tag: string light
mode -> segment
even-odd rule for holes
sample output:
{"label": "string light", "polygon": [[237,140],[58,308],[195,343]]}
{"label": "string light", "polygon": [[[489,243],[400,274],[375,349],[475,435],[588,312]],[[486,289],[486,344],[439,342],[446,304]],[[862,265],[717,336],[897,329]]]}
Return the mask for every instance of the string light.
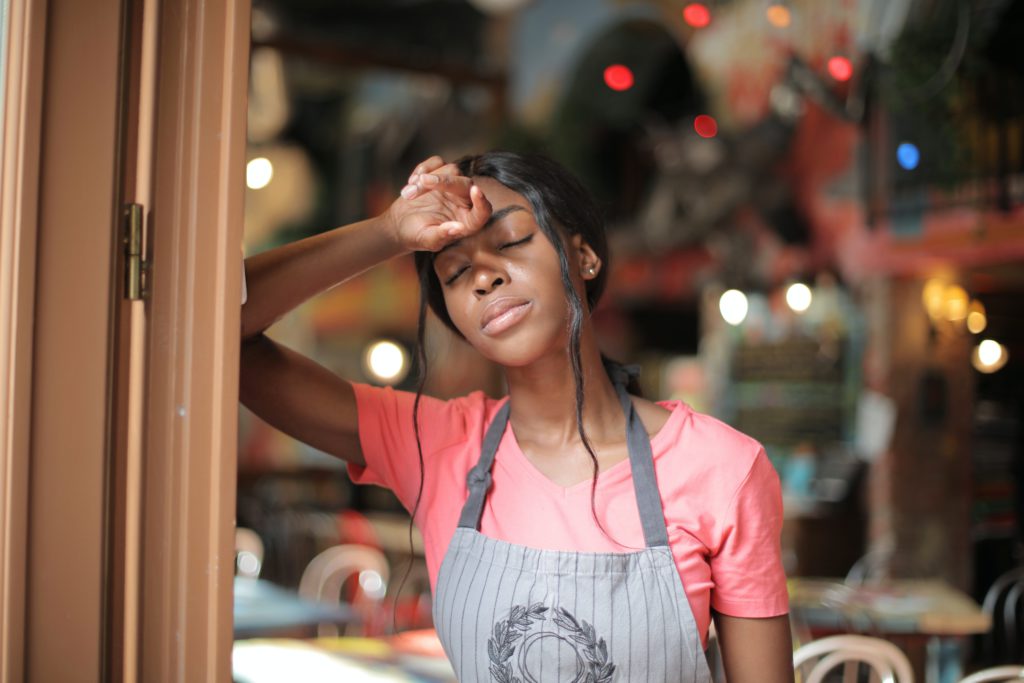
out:
{"label": "string light", "polygon": [[913,170],[919,165],[920,159],[920,152],[915,144],[908,142],[904,142],[897,146],[897,160],[900,166],[906,170]]}
{"label": "string light", "polygon": [[794,283],[788,287],[785,296],[787,304],[794,312],[803,313],[809,308],[812,301],[812,292],[806,284],[800,283]]}
{"label": "string light", "polygon": [[716,136],[718,131],[717,122],[714,118],[708,115],[697,115],[694,121],[694,128],[698,135],[704,138],[711,138]]}
{"label": "string light", "polygon": [[1006,348],[1001,344],[991,339],[985,339],[976,346],[972,354],[972,365],[979,371],[988,374],[993,373],[1005,366],[1008,360],[1008,354]]}
{"label": "string light", "polygon": [[746,318],[749,308],[749,301],[744,293],[735,289],[730,289],[722,294],[719,301],[719,306],[720,312],[724,320],[728,323],[735,326],[741,324]]}
{"label": "string light", "polygon": [[710,10],[702,3],[689,3],[683,10],[683,17],[685,22],[689,25],[695,28],[703,28],[709,25],[711,18]]}
{"label": "string light", "polygon": [[624,65],[620,64],[614,64],[607,67],[604,71],[604,80],[606,85],[611,89],[617,91],[624,91],[630,89],[634,84],[634,76],[632,71]]}
{"label": "string light", "polygon": [[853,74],[853,69],[851,61],[847,58],[842,56],[833,56],[828,61],[827,66],[829,74],[837,81],[844,82],[849,80]]}
{"label": "string light", "polygon": [[766,15],[769,23],[778,28],[785,28],[789,26],[791,22],[791,14],[789,9],[784,5],[776,3],[770,5],[766,10]]}
{"label": "string light", "polygon": [[979,334],[987,327],[987,318],[984,306],[979,300],[972,300],[969,306],[966,324],[969,331],[974,334]]}
{"label": "string light", "polygon": [[251,159],[247,164],[246,169],[246,179],[247,187],[254,190],[260,189],[268,185],[273,176],[273,166],[269,159],[262,157]]}

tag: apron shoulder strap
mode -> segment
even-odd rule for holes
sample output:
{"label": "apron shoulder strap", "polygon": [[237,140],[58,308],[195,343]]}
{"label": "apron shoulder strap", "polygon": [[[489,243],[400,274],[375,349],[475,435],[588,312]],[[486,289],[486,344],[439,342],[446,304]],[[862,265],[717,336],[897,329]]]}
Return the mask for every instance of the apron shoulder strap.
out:
{"label": "apron shoulder strap", "polygon": [[465,528],[478,529],[486,496],[492,482],[491,469],[498,446],[502,438],[508,419],[510,407],[507,399],[505,404],[501,407],[492,420],[486,432],[481,451],[481,455],[476,465],[470,469],[467,475],[467,487],[469,491],[469,495],[460,515],[458,527]]}

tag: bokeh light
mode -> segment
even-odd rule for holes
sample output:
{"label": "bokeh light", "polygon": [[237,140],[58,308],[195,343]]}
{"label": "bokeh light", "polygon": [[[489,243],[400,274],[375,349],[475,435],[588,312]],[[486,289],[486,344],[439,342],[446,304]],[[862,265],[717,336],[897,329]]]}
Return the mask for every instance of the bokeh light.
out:
{"label": "bokeh light", "polygon": [[716,136],[718,130],[717,125],[717,121],[712,117],[708,115],[698,115],[694,121],[694,128],[698,135],[705,138],[711,138]]}
{"label": "bokeh light", "polygon": [[367,349],[364,359],[365,367],[369,375],[379,381],[390,384],[394,384],[402,380],[407,373],[409,364],[406,352],[401,346],[392,341],[382,340],[371,344]]}
{"label": "bokeh light", "polygon": [[1001,344],[991,339],[985,339],[976,346],[972,354],[972,365],[980,372],[988,374],[993,373],[1004,367],[1008,360],[1008,354],[1006,348]]}
{"label": "bokeh light", "polygon": [[766,10],[766,16],[769,22],[774,26],[778,28],[785,28],[789,26],[791,22],[791,15],[790,10],[785,6],[777,3],[769,6]]}
{"label": "bokeh light", "polygon": [[920,153],[918,147],[912,143],[908,142],[904,142],[897,146],[897,159],[900,166],[906,170],[913,170],[919,165],[920,159]]}
{"label": "bokeh light", "polygon": [[744,293],[735,289],[729,289],[720,296],[719,307],[722,316],[725,321],[732,325],[740,325],[745,319],[749,309],[749,301]]}
{"label": "bokeh light", "polygon": [[248,161],[246,169],[246,179],[247,187],[254,190],[263,188],[269,184],[273,176],[273,167],[269,159],[262,157],[258,157]]}
{"label": "bokeh light", "polygon": [[711,15],[710,11],[706,5],[702,3],[689,3],[683,10],[683,17],[685,22],[689,25],[695,28],[703,28],[709,25],[711,19]]}
{"label": "bokeh light", "polygon": [[963,320],[967,317],[968,311],[969,297],[965,289],[958,285],[954,284],[947,287],[944,294],[945,302],[945,316],[948,321],[955,322]]}
{"label": "bokeh light", "polygon": [[812,291],[806,284],[800,283],[794,283],[787,288],[786,295],[786,301],[789,307],[795,312],[800,313],[804,312],[809,308],[812,301]]}
{"label": "bokeh light", "polygon": [[624,65],[620,64],[614,64],[607,67],[604,72],[604,80],[606,85],[611,89],[617,91],[625,91],[632,87],[634,83],[634,76],[632,71]]}
{"label": "bokeh light", "polygon": [[974,334],[979,334],[987,327],[987,318],[984,306],[979,300],[972,300],[969,306],[966,324],[969,331]]}
{"label": "bokeh light", "polygon": [[834,56],[829,59],[827,66],[829,74],[837,81],[847,81],[853,76],[853,69],[852,64],[848,58],[841,56]]}
{"label": "bokeh light", "polygon": [[933,319],[938,319],[943,313],[945,309],[945,293],[946,285],[940,278],[931,278],[925,284],[922,290],[922,303],[928,314]]}

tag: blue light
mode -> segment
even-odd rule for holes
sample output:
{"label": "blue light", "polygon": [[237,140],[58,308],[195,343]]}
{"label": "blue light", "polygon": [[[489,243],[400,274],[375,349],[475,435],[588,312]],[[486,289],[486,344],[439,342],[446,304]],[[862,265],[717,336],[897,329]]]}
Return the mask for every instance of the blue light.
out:
{"label": "blue light", "polygon": [[913,170],[918,166],[920,159],[920,152],[916,145],[908,142],[904,142],[899,145],[897,149],[897,157],[899,165],[906,170]]}

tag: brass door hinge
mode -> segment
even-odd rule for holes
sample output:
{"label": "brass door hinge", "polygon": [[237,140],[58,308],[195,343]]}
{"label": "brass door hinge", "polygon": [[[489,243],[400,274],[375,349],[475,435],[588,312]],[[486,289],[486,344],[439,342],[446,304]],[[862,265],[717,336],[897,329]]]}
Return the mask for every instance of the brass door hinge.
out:
{"label": "brass door hinge", "polygon": [[144,259],[143,246],[143,233],[145,225],[145,211],[143,205],[136,203],[125,204],[123,216],[124,220],[125,272],[125,298],[132,300],[142,300],[148,296],[148,273],[151,264]]}

